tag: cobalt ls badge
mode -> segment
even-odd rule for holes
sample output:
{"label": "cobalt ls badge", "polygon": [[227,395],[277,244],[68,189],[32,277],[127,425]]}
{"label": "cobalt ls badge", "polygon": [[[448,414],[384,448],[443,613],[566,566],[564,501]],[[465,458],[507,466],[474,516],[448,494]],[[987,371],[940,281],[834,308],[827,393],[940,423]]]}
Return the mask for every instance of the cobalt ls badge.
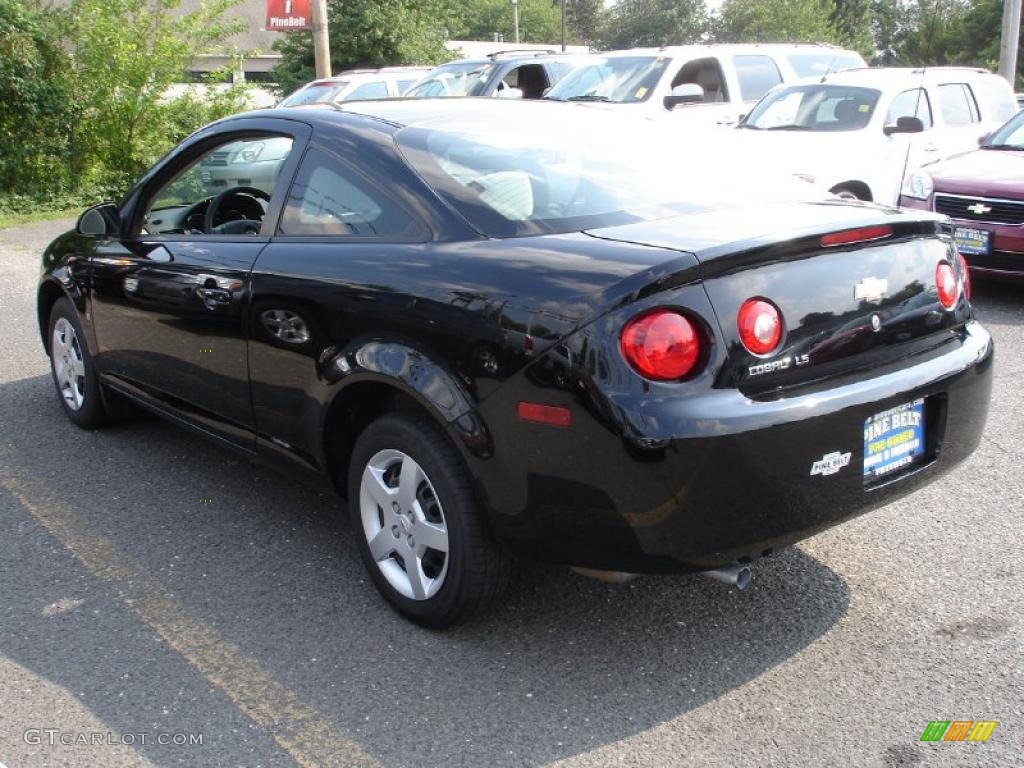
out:
{"label": "cobalt ls badge", "polygon": [[826,476],[834,474],[838,472],[849,464],[851,459],[851,452],[843,453],[837,451],[824,455],[821,460],[814,461],[809,475],[821,475]]}

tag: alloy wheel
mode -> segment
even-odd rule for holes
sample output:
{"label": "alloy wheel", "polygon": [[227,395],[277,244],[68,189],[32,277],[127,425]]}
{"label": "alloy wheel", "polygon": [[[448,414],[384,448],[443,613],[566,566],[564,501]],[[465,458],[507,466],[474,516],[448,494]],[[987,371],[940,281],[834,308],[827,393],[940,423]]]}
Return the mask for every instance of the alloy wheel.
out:
{"label": "alloy wheel", "polygon": [[391,586],[408,599],[426,600],[436,595],[444,584],[449,562],[449,536],[443,510],[432,483],[420,465],[408,455],[399,450],[388,449],[377,452],[367,463],[361,477],[359,499],[362,527],[372,558]]}
{"label": "alloy wheel", "polygon": [[85,366],[81,345],[73,325],[68,319],[60,317],[54,326],[51,348],[51,354],[55,376],[62,398],[69,409],[76,411],[81,410],[85,397]]}

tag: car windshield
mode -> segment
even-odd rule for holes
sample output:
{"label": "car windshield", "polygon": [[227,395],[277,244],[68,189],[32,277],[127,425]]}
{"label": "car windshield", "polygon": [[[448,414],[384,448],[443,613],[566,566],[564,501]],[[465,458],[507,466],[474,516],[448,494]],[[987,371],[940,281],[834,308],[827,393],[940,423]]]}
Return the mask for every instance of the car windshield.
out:
{"label": "car windshield", "polygon": [[1021,112],[993,133],[982,145],[982,149],[1001,149],[1024,150],[1024,112]]}
{"label": "car windshield", "polygon": [[330,103],[338,93],[348,86],[348,81],[339,81],[330,83],[315,84],[302,88],[281,101],[277,106],[284,107],[290,107],[318,103]]}
{"label": "car windshield", "polygon": [[457,62],[441,66],[433,70],[402,95],[406,97],[452,97],[477,96],[482,94],[494,65],[490,63]]}
{"label": "car windshield", "polygon": [[880,91],[874,89],[826,84],[811,84],[781,88],[769,93],[756,105],[741,127],[766,130],[796,130],[830,132],[860,130],[868,125],[880,97]]}
{"label": "car windshield", "polygon": [[826,51],[822,52],[809,52],[790,54],[787,59],[798,78],[820,76],[833,72],[854,68],[860,68],[865,66],[864,60],[857,54],[842,51],[832,52]]}
{"label": "car windshield", "polygon": [[592,63],[577,68],[560,80],[547,94],[548,99],[567,101],[585,101],[589,100],[625,103],[645,101],[654,90],[669,62],[668,57],[648,56],[617,56],[597,59]]}
{"label": "car windshield", "polygon": [[[401,151],[420,176],[480,232],[493,237],[562,233],[656,219],[740,203],[744,198],[764,200],[767,190],[758,188],[751,168],[722,169],[706,146],[682,147],[672,126],[611,114],[595,122],[587,109],[550,105],[535,105],[545,112],[504,113],[498,118],[475,117],[440,127],[406,127],[396,134]],[[620,140],[628,132],[628,146]]]}

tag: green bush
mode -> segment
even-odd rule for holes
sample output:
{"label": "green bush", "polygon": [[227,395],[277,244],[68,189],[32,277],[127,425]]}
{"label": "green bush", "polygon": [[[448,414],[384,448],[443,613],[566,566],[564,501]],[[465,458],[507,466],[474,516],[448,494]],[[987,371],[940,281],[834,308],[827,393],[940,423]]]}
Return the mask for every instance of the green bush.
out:
{"label": "green bush", "polygon": [[[227,20],[226,13],[237,0],[207,0],[194,11],[180,13],[180,0],[73,0],[62,10],[40,10],[38,0],[0,0],[0,146],[0,210],[25,213],[42,207],[67,208],[102,199],[118,198],[145,169],[177,142],[207,122],[245,108],[245,86],[233,86],[202,96],[194,92],[169,98],[168,87],[182,80],[194,55],[223,47],[223,40],[238,30],[238,23]],[[223,72],[212,77],[223,82]]]}

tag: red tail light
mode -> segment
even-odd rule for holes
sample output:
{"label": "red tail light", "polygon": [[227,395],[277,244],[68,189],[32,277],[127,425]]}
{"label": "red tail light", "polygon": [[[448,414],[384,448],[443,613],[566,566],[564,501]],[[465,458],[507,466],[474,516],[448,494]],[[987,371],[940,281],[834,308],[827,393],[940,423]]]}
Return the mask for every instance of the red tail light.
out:
{"label": "red tail light", "polygon": [[959,287],[957,278],[951,265],[947,261],[942,261],[936,266],[935,277],[938,298],[942,306],[946,309],[952,309],[955,305],[957,301]]}
{"label": "red tail light", "polygon": [[634,318],[624,326],[620,339],[620,347],[623,356],[637,372],[646,378],[659,381],[678,380],[690,373],[697,363],[700,352],[700,339],[696,328],[690,320],[680,313],[664,309],[658,309]]}
{"label": "red tail light", "polygon": [[871,241],[886,238],[893,234],[892,226],[880,225],[853,229],[827,234],[821,238],[821,247],[831,247]]}
{"label": "red tail light", "polygon": [[968,263],[963,255],[958,253],[959,264],[963,282],[964,295],[968,301],[972,301],[972,286]]}
{"label": "red tail light", "polygon": [[782,319],[779,310],[769,301],[759,298],[750,298],[742,305],[737,316],[737,326],[742,343],[753,354],[764,355],[774,351],[780,342],[782,334]]}

